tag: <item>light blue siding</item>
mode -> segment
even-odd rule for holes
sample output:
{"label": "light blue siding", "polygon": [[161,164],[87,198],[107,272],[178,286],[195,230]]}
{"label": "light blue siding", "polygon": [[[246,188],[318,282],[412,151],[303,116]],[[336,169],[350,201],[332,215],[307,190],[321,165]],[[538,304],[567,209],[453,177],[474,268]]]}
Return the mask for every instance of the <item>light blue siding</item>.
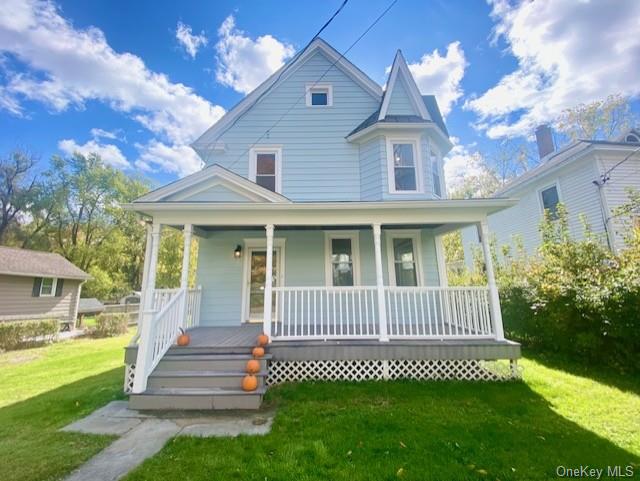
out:
{"label": "light blue siding", "polygon": [[[249,147],[255,143],[282,146],[282,194],[295,201],[334,200],[360,200],[359,145],[346,142],[345,136],[373,112],[378,106],[378,101],[327,59],[321,52],[317,52],[306,62],[237,121],[219,140],[225,144],[226,151],[222,153],[212,152],[203,159],[207,163],[217,163],[245,177],[249,174]],[[319,80],[333,86],[333,105],[329,107],[307,107],[305,100],[305,86]],[[269,129],[269,135],[263,135]]]}
{"label": "light blue siding", "polygon": [[386,155],[385,140],[384,136],[379,136],[360,144],[360,180],[361,200],[366,201],[374,201],[381,200],[383,191],[385,188],[382,183],[382,169],[385,168],[379,160]]}
{"label": "light blue siding", "polygon": [[[214,185],[192,195],[185,197],[180,197],[180,200],[185,201],[193,201],[195,202],[199,201],[220,202],[249,202],[250,199],[229,189],[222,185]],[[175,200],[176,195],[166,197],[167,201]]]}
{"label": "light blue siding", "polygon": [[395,83],[393,91],[389,94],[391,95],[387,111],[387,114],[398,115],[416,115],[420,114],[416,110],[411,100],[407,91],[404,80],[400,77]]}
{"label": "light blue siding", "polygon": [[[238,325],[242,318],[242,296],[245,255],[240,259],[233,258],[233,252],[237,244],[243,245],[244,238],[265,238],[262,231],[225,231],[212,233],[209,238],[200,239],[199,247],[196,283],[203,288],[201,311],[201,325]],[[325,231],[276,231],[274,238],[285,239],[285,248],[283,280],[286,286],[325,286]],[[372,230],[364,229],[359,231],[361,285],[374,286],[376,281]],[[429,230],[422,230],[421,235],[422,267],[424,278],[423,285],[439,285],[434,237]],[[385,284],[389,283],[386,238],[383,234],[382,239],[383,267]]]}

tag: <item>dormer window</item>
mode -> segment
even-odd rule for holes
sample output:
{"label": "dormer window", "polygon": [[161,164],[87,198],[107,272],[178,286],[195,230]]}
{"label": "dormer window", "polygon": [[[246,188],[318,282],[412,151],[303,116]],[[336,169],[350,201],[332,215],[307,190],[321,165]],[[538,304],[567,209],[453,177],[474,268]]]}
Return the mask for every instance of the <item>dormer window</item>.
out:
{"label": "dormer window", "polygon": [[421,192],[421,186],[419,144],[418,139],[398,139],[392,138],[387,140],[387,155],[389,186],[389,193],[416,193]]}
{"label": "dormer window", "polygon": [[306,105],[309,107],[325,107],[332,106],[333,101],[332,88],[331,84],[310,84],[306,86]]}

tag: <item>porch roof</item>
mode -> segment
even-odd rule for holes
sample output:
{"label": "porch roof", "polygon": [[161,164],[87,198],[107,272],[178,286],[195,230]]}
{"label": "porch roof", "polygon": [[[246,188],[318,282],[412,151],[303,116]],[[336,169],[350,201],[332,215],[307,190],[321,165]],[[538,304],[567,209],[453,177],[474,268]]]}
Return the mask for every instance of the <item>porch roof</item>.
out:
{"label": "porch roof", "polygon": [[150,202],[136,202],[124,205],[125,208],[153,218],[156,222],[173,225],[191,224],[203,226],[263,226],[267,224],[293,226],[318,225],[322,226],[361,225],[381,224],[386,225],[440,225],[439,229],[446,231],[455,229],[464,225],[481,221],[491,214],[515,205],[518,200],[507,198],[490,198],[488,199],[456,199],[409,201],[364,202],[359,201],[347,202],[305,202],[283,203],[260,202],[255,203],[193,202],[176,201]]}

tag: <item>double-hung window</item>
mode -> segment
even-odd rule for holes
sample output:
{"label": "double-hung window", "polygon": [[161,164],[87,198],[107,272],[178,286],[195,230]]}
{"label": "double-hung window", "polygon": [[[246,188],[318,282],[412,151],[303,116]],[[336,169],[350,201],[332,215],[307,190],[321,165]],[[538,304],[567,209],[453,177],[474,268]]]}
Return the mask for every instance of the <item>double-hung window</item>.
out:
{"label": "double-hung window", "polygon": [[387,143],[388,159],[389,192],[393,193],[413,193],[421,191],[420,162],[418,147],[418,143],[416,140],[388,139]]}
{"label": "double-hung window", "polygon": [[387,231],[387,254],[389,262],[389,274],[392,285],[399,286],[420,286],[419,251],[420,236],[419,232],[395,232]]}
{"label": "double-hung window", "polygon": [[281,167],[282,149],[278,146],[265,146],[251,149],[250,158],[250,167],[249,178],[257,184],[274,192],[281,192]]}
{"label": "double-hung window", "polygon": [[326,243],[326,269],[327,285],[334,286],[353,286],[359,284],[359,246],[357,233],[347,233],[327,232],[325,241]]}
{"label": "double-hung window", "polygon": [[556,185],[552,185],[540,191],[541,202],[542,204],[543,210],[548,211],[550,219],[555,220],[558,218],[557,208],[560,201],[559,196],[558,190]]}
{"label": "double-hung window", "polygon": [[39,295],[41,297],[51,297],[55,295],[57,279],[53,278],[42,278]]}
{"label": "double-hung window", "polygon": [[440,164],[439,159],[436,153],[432,152],[430,153],[431,165],[432,177],[434,193],[438,197],[442,197],[441,177],[440,172]]}

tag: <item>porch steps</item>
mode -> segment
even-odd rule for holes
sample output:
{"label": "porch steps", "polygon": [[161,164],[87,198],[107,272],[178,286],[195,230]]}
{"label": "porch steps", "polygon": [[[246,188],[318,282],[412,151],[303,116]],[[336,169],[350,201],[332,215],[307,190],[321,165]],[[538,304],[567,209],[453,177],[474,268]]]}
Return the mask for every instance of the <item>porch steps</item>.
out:
{"label": "porch steps", "polygon": [[259,360],[261,370],[255,375],[258,379],[258,387],[256,391],[246,392],[242,390],[242,380],[246,373],[245,368],[248,361],[254,358],[250,355],[251,345],[242,354],[233,349],[228,352],[222,352],[218,349],[195,353],[191,350],[184,350],[177,348],[171,348],[158,364],[147,380],[147,390],[143,393],[130,395],[129,402],[130,408],[140,410],[259,410],[266,389],[265,382],[268,371],[268,362],[272,356],[267,354]]}

